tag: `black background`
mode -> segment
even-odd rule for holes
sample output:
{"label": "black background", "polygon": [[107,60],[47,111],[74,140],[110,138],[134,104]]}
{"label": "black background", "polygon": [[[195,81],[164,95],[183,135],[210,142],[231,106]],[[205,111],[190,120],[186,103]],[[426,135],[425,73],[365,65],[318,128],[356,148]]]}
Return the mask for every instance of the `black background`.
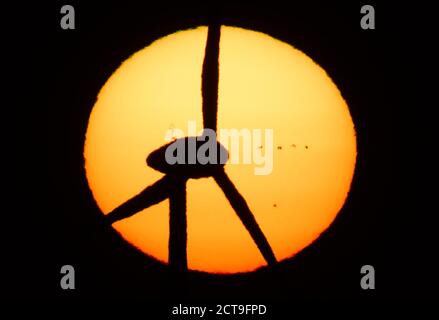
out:
{"label": "black background", "polygon": [[[408,109],[413,131],[424,106],[414,92],[422,62],[416,60],[424,49],[424,39],[432,41],[427,31],[428,24],[419,13],[429,9],[370,3],[376,9],[376,30],[360,29],[360,6],[367,3],[325,4],[315,2],[283,4],[271,1],[263,4],[223,4],[215,6],[205,4],[128,2],[92,4],[72,1],[76,14],[76,30],[60,29],[60,7],[67,3],[36,4],[3,8],[7,45],[5,69],[12,72],[7,84],[14,98],[8,104],[12,121],[5,119],[3,127],[7,130],[6,158],[16,165],[5,170],[12,178],[9,189],[13,192],[5,199],[3,232],[6,257],[3,264],[8,297],[19,299],[55,299],[59,301],[111,298],[170,303],[201,302],[231,302],[294,303],[300,300],[339,298],[344,300],[369,301],[384,299],[431,297],[434,264],[425,258],[434,255],[431,236],[426,230],[431,211],[420,204],[413,207],[405,184],[417,169],[401,161],[424,147],[410,135],[407,124],[400,122]],[[223,23],[264,32],[303,51],[324,68],[337,85],[348,104],[357,130],[358,156],[352,188],[346,204],[331,227],[314,243],[295,257],[269,270],[263,269],[251,274],[220,276],[191,272],[184,276],[170,273],[167,268],[132,248],[116,233],[100,224],[99,211],[88,188],[84,173],[82,153],[88,116],[99,90],[114,70],[130,55],[158,38],[178,30],[206,24],[208,15],[213,10],[221,13]],[[65,264],[74,265],[76,272],[76,289],[64,291],[59,287],[60,267]],[[376,291],[360,289],[360,267],[367,263],[376,268]],[[418,227],[417,221],[422,221],[424,228]]]}

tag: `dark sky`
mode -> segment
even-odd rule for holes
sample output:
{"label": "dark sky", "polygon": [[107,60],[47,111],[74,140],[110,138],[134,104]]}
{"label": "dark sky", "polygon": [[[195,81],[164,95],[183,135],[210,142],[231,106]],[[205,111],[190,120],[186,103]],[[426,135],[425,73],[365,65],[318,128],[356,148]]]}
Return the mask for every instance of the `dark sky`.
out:
{"label": "dark sky", "polygon": [[[409,205],[404,183],[413,170],[401,162],[400,147],[405,145],[401,120],[405,110],[413,110],[414,120],[423,107],[413,108],[412,96],[407,94],[413,87],[406,81],[417,76],[415,47],[422,51],[422,36],[428,37],[424,28],[421,34],[415,27],[407,27],[407,8],[374,4],[376,12],[376,30],[361,30],[360,25],[360,3],[326,4],[316,3],[281,5],[274,1],[261,5],[184,5],[133,3],[122,1],[118,4],[95,4],[73,1],[76,12],[76,30],[63,30],[59,27],[61,3],[39,3],[23,8],[5,9],[8,46],[3,50],[16,60],[7,60],[6,69],[12,68],[13,99],[9,108],[15,116],[7,128],[14,138],[11,148],[12,160],[21,169],[12,171],[11,196],[5,211],[8,223],[3,225],[7,257],[2,263],[10,297],[44,298],[65,300],[100,297],[169,301],[246,301],[271,302],[334,298],[371,301],[378,299],[429,296],[431,267],[423,255],[433,253],[428,244],[431,239],[419,240],[426,235],[417,225],[427,210]],[[173,275],[163,266],[130,247],[114,232],[101,226],[98,218],[100,214],[88,188],[84,174],[82,152],[87,119],[98,91],[117,66],[130,55],[160,37],[178,30],[205,24],[210,11],[221,12],[222,23],[264,32],[302,50],[325,69],[341,91],[349,106],[357,131],[358,153],[357,166],[349,198],[333,225],[313,244],[292,260],[283,262],[274,268],[247,275],[221,276],[193,273],[182,276]],[[70,263],[76,268],[77,290],[65,292],[59,288],[60,267]],[[376,291],[365,291],[360,288],[360,267],[369,263],[376,268]],[[411,12],[419,20],[421,10]]]}

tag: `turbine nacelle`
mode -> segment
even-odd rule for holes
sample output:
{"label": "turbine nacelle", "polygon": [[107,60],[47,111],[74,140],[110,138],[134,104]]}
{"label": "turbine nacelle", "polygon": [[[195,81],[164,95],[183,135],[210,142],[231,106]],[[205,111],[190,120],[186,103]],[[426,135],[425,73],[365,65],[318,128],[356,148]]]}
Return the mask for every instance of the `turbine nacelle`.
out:
{"label": "turbine nacelle", "polygon": [[228,153],[225,147],[217,141],[204,140],[202,136],[198,137],[186,137],[175,140],[157,149],[148,155],[146,161],[147,165],[154,169],[163,173],[168,174],[185,179],[193,178],[195,179],[213,176],[218,170],[223,168],[228,159]]}

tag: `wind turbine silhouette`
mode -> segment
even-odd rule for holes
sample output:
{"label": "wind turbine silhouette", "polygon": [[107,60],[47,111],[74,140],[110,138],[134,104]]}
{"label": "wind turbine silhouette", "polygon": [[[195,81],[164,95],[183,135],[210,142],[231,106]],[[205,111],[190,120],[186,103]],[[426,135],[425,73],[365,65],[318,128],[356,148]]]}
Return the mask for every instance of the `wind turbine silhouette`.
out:
{"label": "wind turbine silhouette", "polygon": [[[168,262],[171,268],[180,271],[187,271],[187,230],[186,207],[186,184],[189,178],[195,179],[212,176],[224,193],[230,204],[244,225],[269,266],[277,262],[271,247],[248,206],[246,201],[236,188],[225,172],[224,167],[225,160],[215,164],[168,164],[165,158],[166,149],[173,141],[152,152],[147,158],[147,164],[154,169],[163,172],[165,176],[116,208],[105,216],[106,221],[111,224],[119,220],[129,217],[146,208],[169,198],[170,209],[169,224]],[[202,77],[202,106],[204,130],[209,129],[217,131],[218,90],[219,74],[219,49],[221,25],[217,23],[211,23],[208,28],[208,33],[203,64]],[[184,143],[186,147],[191,142],[197,144],[197,137],[187,137],[176,140]],[[228,155],[226,150],[219,142],[215,141],[221,157]]]}

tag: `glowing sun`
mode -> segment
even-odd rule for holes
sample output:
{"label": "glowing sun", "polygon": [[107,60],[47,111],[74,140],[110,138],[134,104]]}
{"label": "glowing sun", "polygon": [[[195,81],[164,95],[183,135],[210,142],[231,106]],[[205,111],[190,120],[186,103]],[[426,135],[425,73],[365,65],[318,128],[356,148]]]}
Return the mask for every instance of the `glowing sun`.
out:
{"label": "glowing sun", "polygon": [[[254,175],[254,164],[225,164],[225,171],[244,197],[271,246],[277,259],[281,260],[292,256],[313,242],[332,222],[343,205],[349,190],[356,162],[356,144],[355,131],[348,107],[337,88],[323,69],[302,52],[265,34],[239,28],[222,26],[221,31],[219,64],[218,129],[224,128],[273,129],[274,142],[272,172],[265,175]],[[208,27],[199,28],[177,32],[156,41],[124,61],[103,86],[91,113],[88,125],[84,150],[86,175],[95,200],[102,212],[106,214],[165,175],[146,165],[145,160],[150,153],[166,143],[164,139],[169,129],[177,128],[186,129],[189,121],[196,121],[197,131],[202,129],[201,73]],[[213,178],[190,179],[187,184],[187,256],[189,269],[225,273],[251,271],[266,264],[264,259]],[[113,227],[130,243],[145,253],[163,262],[168,263],[169,209],[167,199],[126,219],[113,223]]]}

